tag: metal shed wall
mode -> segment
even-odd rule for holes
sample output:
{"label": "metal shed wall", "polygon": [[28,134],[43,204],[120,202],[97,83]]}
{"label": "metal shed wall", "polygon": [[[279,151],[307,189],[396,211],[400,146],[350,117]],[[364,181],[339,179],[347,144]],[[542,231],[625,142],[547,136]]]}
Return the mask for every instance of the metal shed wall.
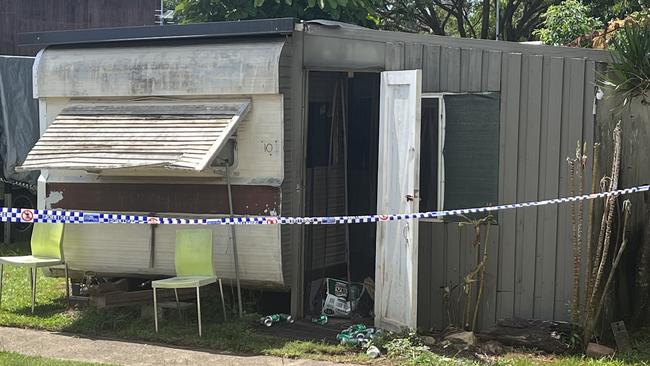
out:
{"label": "metal shed wall", "polygon": [[[423,69],[423,92],[497,92],[501,93],[499,160],[499,204],[550,198],[568,195],[568,173],[566,157],[575,155],[576,141],[581,140],[592,146],[594,135],[594,119],[593,110],[596,62],[609,60],[608,53],[552,47],[396,33],[308,26],[305,35],[305,67],[375,71],[415,69]],[[491,227],[486,285],[479,323],[485,328],[501,318],[514,317],[553,319],[567,319],[572,284],[571,225],[568,205],[498,212],[498,224]],[[418,310],[418,325],[424,328],[441,328],[447,325],[442,286],[458,283],[475,264],[476,255],[472,248],[473,228],[466,226],[460,229],[456,223],[420,222]],[[589,161],[585,183],[591,180],[591,166]],[[337,44],[334,51],[322,46]]]}
{"label": "metal shed wall", "polygon": [[[279,75],[279,92],[283,95],[284,121],[284,133],[283,137],[284,155],[284,179],[281,186],[282,196],[282,215],[289,216],[301,216],[305,212],[302,203],[302,192],[300,184],[304,167],[302,110],[303,96],[302,49],[302,34],[296,34],[291,37],[287,37],[280,56]],[[300,256],[302,243],[302,225],[282,225],[281,230],[282,262],[285,284],[293,290],[301,286],[296,281],[302,277],[302,271],[297,268],[303,262],[296,256]]]}
{"label": "metal shed wall", "polygon": [[[594,112],[595,60],[473,49],[416,45],[404,45],[404,68],[423,68],[424,92],[432,91],[470,92],[497,91],[501,93],[499,172],[499,203],[523,202],[568,195],[568,173],[566,157],[575,155],[576,144],[579,139],[592,147],[594,135]],[[570,206],[563,205],[498,212],[498,225],[491,229],[485,299],[480,320],[481,326],[487,327],[498,319],[510,317],[568,320],[572,285],[572,263]],[[476,253],[472,249],[473,229],[467,226],[462,228],[453,223],[422,223],[420,239],[419,323],[426,327],[442,328],[446,323],[441,286],[461,283],[463,276],[475,266]],[[591,180],[591,165],[588,165],[585,183]]]}

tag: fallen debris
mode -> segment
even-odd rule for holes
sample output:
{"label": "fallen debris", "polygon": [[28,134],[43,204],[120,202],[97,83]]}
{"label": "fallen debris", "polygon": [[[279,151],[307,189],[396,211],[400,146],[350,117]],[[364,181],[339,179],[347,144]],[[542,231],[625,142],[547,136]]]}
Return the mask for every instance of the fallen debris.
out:
{"label": "fallen debris", "polygon": [[430,336],[423,336],[422,339],[423,343],[428,346],[435,346],[437,343],[436,339],[434,337]]}
{"label": "fallen debris", "polygon": [[342,345],[355,346],[360,345],[364,346],[368,344],[375,336],[377,332],[375,328],[369,327],[363,324],[355,324],[342,331],[338,334],[336,338],[340,343]]}
{"label": "fallen debris", "polygon": [[505,353],[505,350],[504,345],[497,341],[491,340],[480,345],[480,350],[484,353],[488,355],[501,355]]}
{"label": "fallen debris", "polygon": [[371,346],[366,350],[366,354],[371,358],[378,358],[381,354],[380,350],[375,346]]}
{"label": "fallen debris", "polygon": [[326,295],[322,310],[322,314],[329,316],[342,317],[349,317],[352,312],[356,310],[360,299],[364,292],[364,288],[363,284],[353,282],[349,283],[346,281],[330,278],[326,278]]}
{"label": "fallen debris", "polygon": [[108,293],[121,292],[125,292],[129,290],[129,283],[127,279],[120,279],[113,282],[103,282],[95,284],[88,286],[88,295],[96,297],[101,296]]}
{"label": "fallen debris", "polygon": [[265,327],[270,327],[275,323],[285,322],[290,324],[294,322],[294,320],[290,315],[281,313],[279,314],[274,314],[260,318],[260,324],[267,326]]}
{"label": "fallen debris", "polygon": [[615,350],[609,347],[601,345],[594,343],[589,343],[586,350],[586,356],[598,359],[605,357],[610,356],[614,354]]}
{"label": "fallen debris", "polygon": [[614,335],[615,340],[618,350],[624,352],[628,352],[632,349],[630,342],[629,335],[626,328],[624,321],[619,321],[611,323],[612,331]]}
{"label": "fallen debris", "polygon": [[570,350],[569,340],[571,336],[571,326],[568,322],[555,321],[533,320],[515,318],[497,321],[496,326],[484,333],[482,338],[488,340],[495,340],[507,346],[524,347],[538,349],[549,353],[560,354],[565,353]]}
{"label": "fallen debris", "polygon": [[448,341],[455,344],[460,344],[469,347],[475,347],[477,342],[474,333],[469,331],[463,331],[452,333],[444,337],[444,340]]}
{"label": "fallen debris", "polygon": [[320,325],[324,325],[328,323],[328,316],[323,314],[324,315],[321,315],[317,318],[312,318],[312,323]]}
{"label": "fallen debris", "polygon": [[[150,290],[128,291],[119,291],[103,293],[95,295],[91,295],[89,299],[89,303],[99,308],[104,308],[124,306],[150,304],[153,302],[153,292]],[[180,300],[195,300],[195,289],[178,289],[178,296]],[[175,301],[175,296],[173,291],[163,291],[157,290],[157,296],[159,301]]]}

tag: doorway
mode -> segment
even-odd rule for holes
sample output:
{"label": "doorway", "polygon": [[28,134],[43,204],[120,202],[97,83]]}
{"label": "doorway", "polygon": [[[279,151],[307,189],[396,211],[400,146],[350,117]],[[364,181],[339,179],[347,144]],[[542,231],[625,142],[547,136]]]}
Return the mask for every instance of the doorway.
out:
{"label": "doorway", "polygon": [[[375,214],[377,210],[377,166],[379,127],[380,75],[376,73],[352,72],[310,71],[308,75],[308,93],[305,202],[306,216],[334,216]],[[330,278],[361,283],[368,279],[375,279],[376,223],[361,224],[305,225],[304,260],[305,265],[304,282],[304,314],[320,314],[324,297],[324,278]],[[370,303],[367,309],[359,307],[358,312],[362,315],[373,310]]]}

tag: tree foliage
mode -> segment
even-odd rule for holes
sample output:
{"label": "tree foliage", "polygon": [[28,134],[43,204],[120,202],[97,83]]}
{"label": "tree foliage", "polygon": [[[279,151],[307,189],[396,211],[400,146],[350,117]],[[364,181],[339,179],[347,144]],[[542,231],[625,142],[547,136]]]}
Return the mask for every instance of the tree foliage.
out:
{"label": "tree foliage", "polygon": [[247,19],[259,19],[268,18],[291,17],[302,19],[327,19],[347,22],[369,27],[375,27],[376,22],[371,15],[375,6],[372,0],[173,0],[171,5],[175,8],[177,21],[181,23],[194,23],[216,21],[233,21]]}
{"label": "tree foliage", "polygon": [[593,0],[588,2],[590,9],[590,16],[596,18],[604,24],[613,19],[617,18],[621,19],[629,15],[642,9],[642,5],[646,2],[650,3],[646,0]]}
{"label": "tree foliage", "polygon": [[330,19],[375,28],[420,33],[489,39],[496,39],[496,1],[500,1],[500,39],[511,41],[525,41],[539,37],[551,44],[564,44],[573,40],[571,36],[579,36],[593,30],[597,18],[603,25],[612,17],[628,13],[642,7],[640,3],[650,0],[592,0],[588,8],[576,0],[568,0],[560,6],[561,0],[165,0],[167,7],[176,9],[176,22],[183,23],[288,17],[306,20],[315,19]]}
{"label": "tree foliage", "polygon": [[[381,27],[395,30],[477,38],[492,39],[496,38],[496,2],[492,0],[388,0],[378,9]],[[500,0],[500,39],[512,41],[521,41],[531,39],[532,33],[541,23],[541,14],[551,5],[559,0]]]}
{"label": "tree foliage", "polygon": [[589,8],[577,0],[566,0],[559,4],[550,6],[543,15],[543,27],[535,31],[534,34],[539,36],[540,40],[546,44],[555,45],[567,45],[573,42],[578,38],[587,34],[593,33],[599,26],[600,22],[589,15]]}
{"label": "tree foliage", "polygon": [[645,13],[636,20],[629,22],[622,28],[617,33],[610,46],[615,61],[610,67],[610,71],[607,75],[606,83],[614,88],[615,92],[624,97],[623,105],[627,104],[634,98],[640,97],[643,103],[647,105],[650,94],[650,15]]}

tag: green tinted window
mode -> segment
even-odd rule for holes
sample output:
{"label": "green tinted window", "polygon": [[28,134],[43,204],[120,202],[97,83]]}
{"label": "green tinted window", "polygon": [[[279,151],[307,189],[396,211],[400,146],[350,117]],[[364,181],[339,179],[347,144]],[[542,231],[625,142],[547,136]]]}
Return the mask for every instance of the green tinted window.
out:
{"label": "green tinted window", "polygon": [[500,97],[498,93],[485,94],[449,95],[444,96],[445,110],[445,141],[443,150],[445,178],[444,189],[444,209],[452,209],[478,207],[497,203],[498,185],[499,133]]}

